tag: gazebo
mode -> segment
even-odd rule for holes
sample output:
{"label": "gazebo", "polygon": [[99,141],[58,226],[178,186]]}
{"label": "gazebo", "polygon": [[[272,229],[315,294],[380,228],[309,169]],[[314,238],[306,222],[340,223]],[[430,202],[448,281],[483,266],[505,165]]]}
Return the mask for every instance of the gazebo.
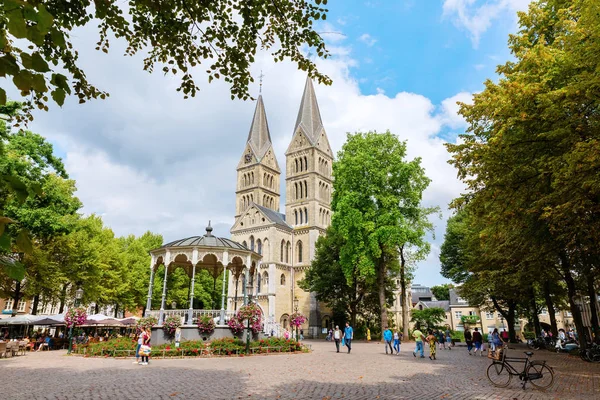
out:
{"label": "gazebo", "polygon": [[[181,328],[190,327],[199,316],[209,315],[214,319],[218,318],[217,327],[226,326],[226,321],[231,315],[226,315],[225,306],[225,294],[226,271],[229,270],[234,277],[238,277],[242,274],[249,277],[252,282],[262,256],[241,244],[229,239],[217,237],[212,234],[213,229],[210,224],[206,228],[206,234],[173,241],[151,251],[150,278],[145,316],[157,316],[159,326],[162,325],[167,315],[176,315],[185,319],[185,325]],[[202,310],[194,309],[194,283],[196,273],[203,269],[208,271],[215,280],[222,276],[223,285],[220,310]],[[190,279],[190,296],[188,309],[165,309],[168,273],[172,273],[178,268],[182,268]],[[165,266],[160,310],[151,310],[151,301],[155,274],[160,264]],[[235,311],[231,311],[226,314],[231,314]]]}

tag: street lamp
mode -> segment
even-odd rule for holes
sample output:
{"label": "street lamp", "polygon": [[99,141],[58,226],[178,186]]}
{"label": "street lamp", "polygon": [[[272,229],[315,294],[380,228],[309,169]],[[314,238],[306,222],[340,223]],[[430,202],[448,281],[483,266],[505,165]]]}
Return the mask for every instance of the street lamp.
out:
{"label": "street lamp", "polygon": [[[75,293],[75,299],[74,306],[76,309],[79,305],[81,298],[82,300],[83,294],[84,292],[82,288],[78,288]],[[71,325],[69,329],[69,345],[68,354],[71,354],[72,349],[73,329],[74,321],[71,321]]]}
{"label": "street lamp", "polygon": [[[296,295],[294,298],[294,311],[296,315],[298,313],[299,305],[299,300]],[[299,341],[298,330],[298,325],[296,325],[296,341]]]}
{"label": "street lamp", "polygon": [[[246,347],[246,354],[249,354],[250,348],[250,337],[251,333],[250,322],[250,318],[247,318],[247,326]],[[252,291],[253,287],[252,282],[248,278],[246,285],[246,291],[248,295],[248,306],[250,306],[252,302]]]}

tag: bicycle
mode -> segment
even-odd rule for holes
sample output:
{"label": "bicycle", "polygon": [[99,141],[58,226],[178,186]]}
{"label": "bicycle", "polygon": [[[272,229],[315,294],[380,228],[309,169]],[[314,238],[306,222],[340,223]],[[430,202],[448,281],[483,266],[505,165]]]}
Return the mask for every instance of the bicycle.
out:
{"label": "bicycle", "polygon": [[[495,356],[488,355],[489,358],[493,358],[492,364],[487,368],[487,377],[492,384],[497,387],[507,387],[510,383],[513,376],[518,376],[522,382],[523,390],[529,381],[536,389],[545,390],[552,386],[554,379],[554,372],[552,368],[546,364],[546,361],[530,360],[533,352],[525,351],[526,358],[512,357],[507,357],[505,349],[501,349]],[[524,363],[523,371],[519,372],[510,362]]]}

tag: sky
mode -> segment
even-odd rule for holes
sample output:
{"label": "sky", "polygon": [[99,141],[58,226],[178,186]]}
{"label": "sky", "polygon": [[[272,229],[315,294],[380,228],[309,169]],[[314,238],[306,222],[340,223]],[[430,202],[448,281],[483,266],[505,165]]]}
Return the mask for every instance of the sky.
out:
{"label": "sky", "polygon": [[[142,71],[142,56],[124,57],[124,43],[113,41],[109,55],[94,50],[98,35],[95,23],[73,33],[73,40],[80,53],[80,62],[90,81],[110,94],[110,98],[80,105],[74,98],[68,99],[63,107],[51,106],[49,112],[37,112],[30,129],[48,138],[64,161],[70,177],[77,181],[77,195],[84,203],[83,214],[99,214],[118,236],[148,232],[162,233],[165,242],[204,233],[209,219],[217,236],[229,237],[235,210],[236,167],[244,149],[255,105],[253,101],[231,100],[228,86],[221,80],[208,84],[205,75],[195,74],[202,89],[196,97],[185,100],[177,90],[179,78]],[[414,282],[433,286],[447,281],[440,275],[439,250],[442,243],[447,219],[451,214],[447,204],[465,190],[449,160],[444,142],[454,143],[466,127],[458,112],[457,101],[469,102],[473,94],[482,90],[486,79],[496,80],[495,67],[511,58],[506,44],[508,35],[517,30],[517,11],[526,9],[529,0],[329,0],[327,21],[318,23],[317,30],[325,39],[332,57],[316,61],[319,69],[334,79],[331,86],[315,85],[324,126],[335,154],[342,148],[347,132],[389,130],[407,142],[409,160],[420,156],[427,175],[433,180],[423,196],[423,205],[441,207],[441,217],[432,217],[436,232],[429,236],[431,251],[427,259],[417,265]],[[291,138],[306,76],[292,62],[274,63],[266,53],[260,53],[252,70],[254,77],[264,74],[262,92],[270,130],[278,162],[285,172],[285,151]],[[250,89],[256,98],[259,89],[257,82]],[[281,212],[285,202],[282,178]]]}

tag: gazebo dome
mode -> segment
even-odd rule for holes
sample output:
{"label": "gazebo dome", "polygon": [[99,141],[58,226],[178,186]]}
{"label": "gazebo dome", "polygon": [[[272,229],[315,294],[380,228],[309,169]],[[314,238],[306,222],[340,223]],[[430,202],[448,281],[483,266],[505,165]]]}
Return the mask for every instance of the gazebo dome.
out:
{"label": "gazebo dome", "polygon": [[212,235],[213,228],[209,225],[206,228],[206,234],[202,236],[192,236],[187,238],[181,239],[167,243],[160,247],[161,248],[185,247],[196,246],[218,248],[225,248],[241,250],[250,250],[241,244],[226,238],[222,238]]}

